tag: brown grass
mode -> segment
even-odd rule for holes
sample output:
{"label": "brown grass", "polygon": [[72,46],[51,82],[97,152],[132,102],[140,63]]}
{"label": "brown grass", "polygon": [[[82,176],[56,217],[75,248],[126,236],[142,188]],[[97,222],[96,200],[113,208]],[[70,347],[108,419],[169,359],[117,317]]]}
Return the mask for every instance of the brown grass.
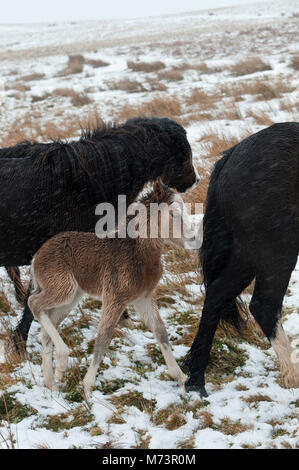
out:
{"label": "brown grass", "polygon": [[239,106],[235,104],[235,105],[231,107],[227,106],[222,109],[218,110],[215,114],[215,118],[218,119],[224,119],[229,121],[234,120],[242,120],[243,118]]}
{"label": "brown grass", "polygon": [[126,78],[125,78],[115,82],[109,82],[109,88],[112,90],[118,90],[125,91],[129,93],[136,93],[146,91],[144,87],[140,82]]}
{"label": "brown grass", "polygon": [[166,67],[164,63],[160,61],[146,62],[140,62],[129,61],[128,60],[127,65],[129,69],[135,72],[143,72],[147,73],[156,72],[165,68]]}
{"label": "brown grass", "polygon": [[226,84],[221,86],[220,90],[223,95],[230,97],[234,97],[236,100],[241,98],[243,94],[244,95],[257,95],[257,100],[270,100],[276,98],[281,98],[283,94],[293,92],[294,88],[285,82],[281,81],[270,81],[262,80],[256,79],[258,80],[244,81],[239,81],[235,83]]}
{"label": "brown grass", "polygon": [[70,116],[66,119],[59,119],[55,122],[51,120],[51,121],[42,122],[40,109],[32,109],[21,118],[15,120],[11,125],[8,132],[0,137],[0,146],[5,147],[15,145],[20,142],[28,140],[30,141],[39,140],[64,139],[73,137],[79,133],[82,128],[85,128],[90,118],[80,121],[76,115]]}
{"label": "brown grass", "polygon": [[290,62],[290,66],[296,71],[299,71],[299,54],[295,54],[292,58]]}
{"label": "brown grass", "polygon": [[153,419],[154,425],[159,426],[163,425],[169,430],[173,430],[177,429],[186,424],[186,420],[180,409],[176,405],[172,404],[165,408],[160,410],[154,414]]}
{"label": "brown grass", "polygon": [[110,63],[102,60],[100,59],[85,59],[85,63],[92,66],[94,68],[106,67],[106,66],[110,65]]}
{"label": "brown grass", "polygon": [[180,81],[184,79],[184,75],[178,70],[173,69],[169,70],[162,71],[157,75],[158,80],[173,81]]}
{"label": "brown grass", "polygon": [[265,71],[272,70],[272,67],[267,63],[260,58],[258,57],[250,57],[243,61],[239,62],[235,64],[229,68],[230,72],[235,76],[239,76],[251,74],[253,73]]}
{"label": "brown grass", "polygon": [[147,91],[157,91],[162,92],[167,91],[167,86],[162,82],[156,79],[152,78],[148,78],[146,83],[149,88]]}
{"label": "brown grass", "polygon": [[92,103],[92,101],[87,94],[86,94],[82,92],[81,93],[77,92],[73,89],[69,88],[57,88],[59,89],[55,89],[52,93],[54,96],[58,96],[67,97],[71,98],[71,102],[74,106],[78,107],[86,105]]}
{"label": "brown grass", "polygon": [[13,89],[14,89],[19,92],[23,93],[30,90],[31,88],[30,86],[21,82],[16,82],[10,87]]}
{"label": "brown grass", "polygon": [[77,93],[72,97],[71,102],[73,106],[79,107],[87,105],[92,103],[92,101],[90,97],[84,93],[83,92],[81,93]]}
{"label": "brown grass", "polygon": [[220,98],[217,94],[210,95],[203,91],[198,88],[194,88],[192,91],[190,96],[187,96],[185,101],[187,105],[192,106],[196,104],[199,105],[200,109],[207,110],[211,109]]}
{"label": "brown grass", "polygon": [[28,81],[35,81],[40,80],[44,78],[45,78],[45,74],[41,73],[34,73],[30,74],[20,77],[20,80],[27,82]]}
{"label": "brown grass", "polygon": [[242,398],[242,400],[248,403],[266,402],[271,402],[273,401],[269,396],[260,394],[255,394],[257,395],[252,395],[248,397],[244,398]]}
{"label": "brown grass", "polygon": [[268,115],[265,111],[261,110],[255,111],[251,110],[246,112],[246,118],[248,117],[252,117],[259,125],[268,126],[269,126],[275,123],[274,122]]}
{"label": "brown grass", "polygon": [[181,62],[181,63],[174,66],[174,69],[182,71],[194,70],[199,72],[203,74],[211,74],[216,73],[222,71],[222,68],[218,67],[209,67],[205,62],[197,63]]}
{"label": "brown grass", "polygon": [[31,98],[31,102],[34,103],[44,101],[48,99],[50,96],[51,98],[51,94],[46,92],[45,94],[44,92],[44,94],[40,96],[36,95],[32,95]]}
{"label": "brown grass", "polygon": [[220,424],[216,425],[217,430],[227,435],[233,435],[233,436],[244,432],[248,430],[253,428],[253,425],[245,425],[241,423],[240,419],[237,421],[233,421],[228,417],[224,417],[226,418],[222,418]]}
{"label": "brown grass", "polygon": [[69,55],[67,66],[57,75],[61,76],[66,75],[75,74],[83,72],[83,68],[85,61],[85,59],[83,55],[79,54]]}
{"label": "brown grass", "polygon": [[193,190],[188,192],[187,194],[183,196],[184,201],[187,202],[196,202],[204,204],[206,200],[206,197],[210,175],[210,174],[207,170],[201,167],[197,167],[197,170],[200,177],[200,182]]}
{"label": "brown grass", "polygon": [[176,118],[182,114],[182,109],[180,101],[176,98],[171,96],[167,97],[157,96],[150,101],[145,102],[139,105],[132,106],[128,105],[122,108],[122,109],[117,115],[120,120],[124,121],[130,118],[140,115],[151,117],[152,116]]}

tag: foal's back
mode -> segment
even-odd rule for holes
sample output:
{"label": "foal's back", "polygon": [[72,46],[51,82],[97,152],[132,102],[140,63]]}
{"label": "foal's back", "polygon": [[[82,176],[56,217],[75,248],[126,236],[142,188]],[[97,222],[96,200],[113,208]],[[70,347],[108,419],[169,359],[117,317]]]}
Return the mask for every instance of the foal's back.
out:
{"label": "foal's back", "polygon": [[135,297],[146,289],[151,290],[158,281],[161,275],[161,267],[160,258],[161,250],[145,240],[126,238],[98,238],[94,233],[74,232],[64,232],[53,237],[40,248],[34,257],[33,261],[34,275],[41,290],[45,289],[62,292],[62,287],[65,292],[79,288],[82,291],[92,296],[101,297],[105,285],[118,292],[125,291],[131,296]]}

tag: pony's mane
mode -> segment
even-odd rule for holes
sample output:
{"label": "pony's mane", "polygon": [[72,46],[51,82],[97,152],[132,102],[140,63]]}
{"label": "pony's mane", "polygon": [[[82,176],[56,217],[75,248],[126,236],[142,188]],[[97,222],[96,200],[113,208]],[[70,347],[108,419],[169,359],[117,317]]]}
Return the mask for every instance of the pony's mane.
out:
{"label": "pony's mane", "polygon": [[147,144],[153,132],[161,130],[159,123],[149,119],[132,120],[120,125],[113,122],[97,122],[95,128],[89,127],[83,130],[78,140],[62,140],[58,139],[48,143],[24,141],[14,146],[0,149],[0,158],[27,159],[32,159],[32,164],[40,170],[46,169],[56,173],[58,168],[61,173],[68,174],[74,179],[89,178],[89,183],[99,184],[95,181],[96,175],[102,174],[109,181],[113,175],[122,175],[129,171],[129,165],[134,166],[134,173],[137,177],[147,171],[147,164],[152,160],[148,152]]}

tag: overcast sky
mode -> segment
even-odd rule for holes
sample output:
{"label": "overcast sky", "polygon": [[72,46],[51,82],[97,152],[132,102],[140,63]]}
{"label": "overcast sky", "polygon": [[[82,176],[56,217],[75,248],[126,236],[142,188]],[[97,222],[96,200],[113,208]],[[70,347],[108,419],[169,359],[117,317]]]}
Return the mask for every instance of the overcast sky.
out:
{"label": "overcast sky", "polygon": [[42,0],[1,0],[0,7],[0,23],[15,23],[51,21],[60,21],[117,18],[129,18],[155,16],[165,14],[202,9],[206,9],[239,4],[251,3],[262,0],[52,0],[48,1]]}

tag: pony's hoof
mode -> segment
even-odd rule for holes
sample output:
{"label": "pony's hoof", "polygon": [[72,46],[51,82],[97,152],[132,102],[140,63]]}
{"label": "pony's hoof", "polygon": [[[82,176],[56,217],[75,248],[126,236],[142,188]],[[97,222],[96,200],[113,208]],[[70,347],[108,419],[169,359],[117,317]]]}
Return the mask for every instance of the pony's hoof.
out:
{"label": "pony's hoof", "polygon": [[194,391],[199,393],[202,398],[204,398],[208,397],[208,394],[206,390],[204,385],[191,384],[190,385],[189,380],[185,383],[185,388],[187,392],[189,392]]}

